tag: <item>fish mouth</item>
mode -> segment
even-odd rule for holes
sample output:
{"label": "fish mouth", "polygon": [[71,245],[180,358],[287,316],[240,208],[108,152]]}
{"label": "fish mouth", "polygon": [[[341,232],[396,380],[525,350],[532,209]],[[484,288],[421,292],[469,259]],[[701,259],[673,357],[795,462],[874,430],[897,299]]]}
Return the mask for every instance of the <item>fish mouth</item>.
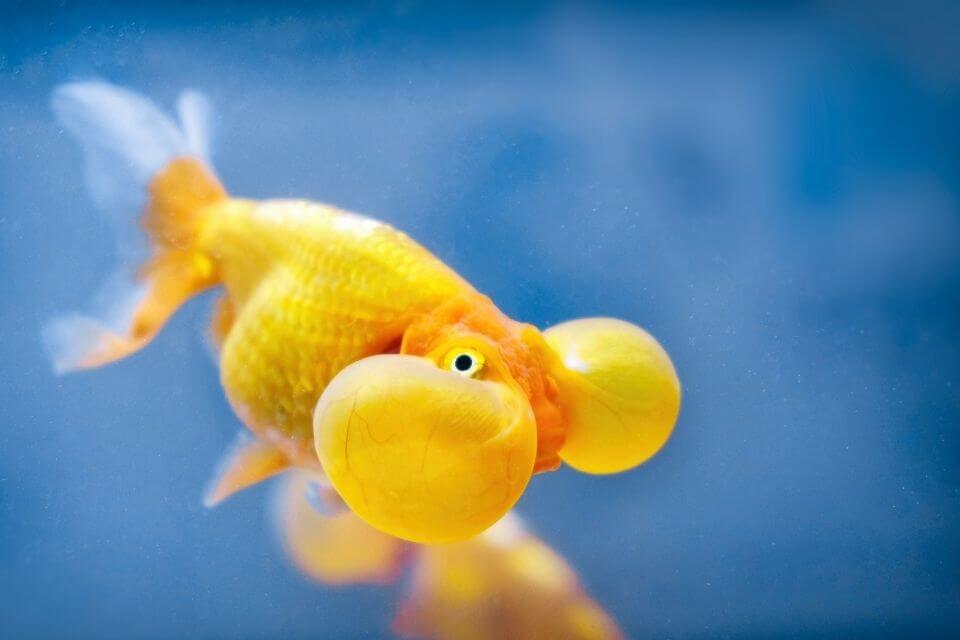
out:
{"label": "fish mouth", "polygon": [[332,484],[350,508],[371,525],[397,537],[420,543],[448,542],[466,539],[483,531],[510,510],[522,494],[532,474],[537,444],[536,425],[528,399],[517,387],[506,383],[470,378],[440,369],[429,359],[405,355],[379,355],[360,360],[343,369],[327,386],[314,411],[314,433],[317,455]]}

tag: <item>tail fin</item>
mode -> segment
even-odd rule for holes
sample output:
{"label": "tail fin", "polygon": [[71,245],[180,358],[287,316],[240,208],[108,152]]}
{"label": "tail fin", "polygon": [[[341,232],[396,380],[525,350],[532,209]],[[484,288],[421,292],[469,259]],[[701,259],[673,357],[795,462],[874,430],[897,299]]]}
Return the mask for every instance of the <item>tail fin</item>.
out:
{"label": "tail fin", "polygon": [[[99,366],[121,359],[146,345],[172,315],[189,298],[217,282],[213,261],[193,246],[208,206],[228,196],[206,167],[208,102],[197,92],[183,92],[178,101],[179,124],[145,97],[103,82],[77,82],[59,86],[52,95],[52,107],[59,123],[83,145],[87,184],[94,200],[115,225],[121,266],[95,299],[95,315],[71,314],[57,318],[44,327],[44,341],[57,373]],[[145,211],[140,230],[136,225],[135,211]],[[150,246],[149,253],[142,251],[144,229]]]}

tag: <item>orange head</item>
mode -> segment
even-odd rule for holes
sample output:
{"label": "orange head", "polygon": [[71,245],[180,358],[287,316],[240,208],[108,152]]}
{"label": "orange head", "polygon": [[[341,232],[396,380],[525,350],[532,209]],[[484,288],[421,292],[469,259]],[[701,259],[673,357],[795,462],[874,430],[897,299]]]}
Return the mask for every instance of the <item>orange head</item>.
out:
{"label": "orange head", "polygon": [[[650,397],[666,397],[655,410],[631,384],[661,383],[665,370],[649,376],[650,362],[642,357],[649,345],[636,337],[644,332],[630,324],[608,325],[599,320],[577,321],[541,333],[532,326],[511,321],[484,296],[469,293],[416,320],[405,332],[399,354],[372,356],[349,365],[331,381],[317,405],[314,418],[315,445],[324,470],[346,503],[367,522],[393,535],[418,542],[444,542],[469,538],[493,524],[517,502],[533,473],[556,468],[562,459],[582,471],[606,473],[634,466],[651,455],[665,440],[662,423],[680,392],[671,400],[668,386],[657,386]],[[618,341],[624,341],[626,352],[614,349]],[[661,421],[651,430],[650,419]]]}
{"label": "orange head", "polygon": [[[462,374],[469,373],[470,377],[497,381],[512,386],[526,397],[535,418],[537,437],[537,451],[534,472],[553,470],[561,464],[557,453],[564,441],[565,423],[558,402],[558,389],[548,370],[556,358],[538,330],[533,326],[515,322],[505,315],[485,296],[475,294],[455,299],[412,325],[405,334],[401,349],[401,353],[423,356],[437,364],[441,369]],[[469,366],[479,367],[474,371],[469,370]]]}

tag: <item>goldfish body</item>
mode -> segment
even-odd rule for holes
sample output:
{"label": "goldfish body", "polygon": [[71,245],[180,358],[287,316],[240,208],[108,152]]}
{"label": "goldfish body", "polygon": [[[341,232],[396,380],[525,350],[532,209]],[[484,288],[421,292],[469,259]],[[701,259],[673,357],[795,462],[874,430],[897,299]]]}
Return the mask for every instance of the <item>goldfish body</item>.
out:
{"label": "goldfish body", "polygon": [[491,526],[514,505],[534,473],[554,469],[563,461],[592,474],[630,469],[654,454],[668,438],[679,411],[680,387],[669,358],[652,337],[630,323],[606,319],[578,320],[544,331],[508,318],[489,300],[422,246],[389,225],[325,205],[296,200],[256,201],[230,197],[207,167],[202,121],[206,103],[195,93],[181,97],[179,126],[144,98],[104,83],[75,83],[59,88],[53,103],[63,125],[83,141],[92,167],[119,166],[148,187],[143,223],[153,254],[137,273],[143,291],[111,328],[86,318],[72,317],[55,323],[48,333],[59,369],[90,368],[118,360],[145,346],[187,299],[213,286],[222,288],[211,328],[220,349],[221,382],[232,408],[257,439],[233,453],[208,495],[208,504],[292,466],[322,471],[352,510],[373,526],[409,541],[436,542],[466,539]]}
{"label": "goldfish body", "polygon": [[[415,318],[468,291],[466,283],[419,245],[387,225],[326,206],[300,201],[252,201],[223,199],[204,212],[209,221],[197,241],[198,250],[212,258],[227,294],[222,304],[231,318],[222,322],[221,379],[232,406],[250,428],[298,464],[317,465],[313,442],[313,414],[318,398],[331,379],[347,365],[368,356],[398,349],[405,330]],[[185,171],[200,171],[193,163],[183,165]]]}

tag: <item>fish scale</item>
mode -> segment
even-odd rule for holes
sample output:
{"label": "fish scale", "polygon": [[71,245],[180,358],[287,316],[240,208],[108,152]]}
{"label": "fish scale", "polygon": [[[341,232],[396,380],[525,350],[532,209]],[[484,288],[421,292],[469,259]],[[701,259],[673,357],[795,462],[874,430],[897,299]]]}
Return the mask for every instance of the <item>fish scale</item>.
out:
{"label": "fish scale", "polygon": [[425,313],[471,288],[457,275],[406,235],[384,224],[330,207],[297,201],[255,202],[231,200],[214,205],[202,239],[206,249],[216,260],[228,296],[234,305],[235,317],[224,339],[221,356],[221,381],[230,401],[249,428],[286,452],[298,464],[316,465],[312,434],[312,410],[326,385],[344,366],[384,348],[402,335],[403,325],[416,315]]}

